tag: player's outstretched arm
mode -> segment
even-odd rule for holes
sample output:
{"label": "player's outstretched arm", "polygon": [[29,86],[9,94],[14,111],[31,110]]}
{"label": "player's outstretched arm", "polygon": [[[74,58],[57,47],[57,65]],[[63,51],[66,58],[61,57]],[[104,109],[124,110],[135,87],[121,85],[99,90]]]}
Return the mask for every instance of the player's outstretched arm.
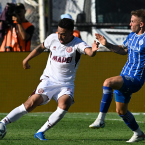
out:
{"label": "player's outstretched arm", "polygon": [[30,60],[40,54],[46,49],[43,45],[43,43],[39,45],[23,60],[23,68],[25,69],[29,69],[30,67],[29,62],[28,64],[29,60]]}
{"label": "player's outstretched arm", "polygon": [[115,53],[121,54],[122,55],[126,55],[128,53],[128,49],[123,46],[124,45],[114,45],[110,43],[108,43],[104,36],[101,35],[97,33],[95,35],[97,40],[104,46],[110,50],[111,51]]}
{"label": "player's outstretched arm", "polygon": [[96,52],[99,48],[98,47],[100,43],[98,42],[96,43],[95,39],[93,45],[92,43],[92,48],[86,48],[85,51],[86,54],[92,57],[96,55]]}

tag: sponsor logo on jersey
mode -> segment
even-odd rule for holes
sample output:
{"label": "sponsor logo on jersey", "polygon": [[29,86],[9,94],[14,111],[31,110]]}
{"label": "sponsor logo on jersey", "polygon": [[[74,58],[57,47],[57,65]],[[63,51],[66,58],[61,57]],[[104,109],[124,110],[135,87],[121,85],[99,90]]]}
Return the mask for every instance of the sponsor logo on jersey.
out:
{"label": "sponsor logo on jersey", "polygon": [[66,50],[68,53],[72,52],[73,48],[72,50],[72,47],[67,47]]}
{"label": "sponsor logo on jersey", "polygon": [[38,91],[39,94],[42,94],[44,91],[41,87]]}
{"label": "sponsor logo on jersey", "polygon": [[66,57],[68,58],[64,57],[53,56],[52,60],[62,63],[71,63],[72,59],[72,57]]}

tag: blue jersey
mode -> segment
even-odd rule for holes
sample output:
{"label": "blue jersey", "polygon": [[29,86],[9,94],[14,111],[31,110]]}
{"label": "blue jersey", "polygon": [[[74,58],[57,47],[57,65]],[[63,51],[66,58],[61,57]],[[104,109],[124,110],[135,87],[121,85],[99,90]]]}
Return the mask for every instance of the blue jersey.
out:
{"label": "blue jersey", "polygon": [[140,80],[145,80],[145,33],[144,33],[140,35],[135,34],[137,33],[131,32],[128,36],[126,40],[123,43],[124,46],[128,48],[128,59],[121,73],[121,75],[126,75],[130,76],[135,77]]}

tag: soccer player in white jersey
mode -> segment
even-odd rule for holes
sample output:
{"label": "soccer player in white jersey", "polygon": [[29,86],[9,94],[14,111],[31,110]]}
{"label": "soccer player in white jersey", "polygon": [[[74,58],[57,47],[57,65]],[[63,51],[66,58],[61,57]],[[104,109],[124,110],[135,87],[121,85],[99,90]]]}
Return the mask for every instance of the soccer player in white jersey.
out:
{"label": "soccer player in white jersey", "polygon": [[94,42],[91,47],[79,38],[73,36],[74,22],[73,20],[66,18],[59,20],[58,27],[58,34],[52,34],[47,37],[44,42],[33,50],[23,61],[23,69],[30,69],[29,61],[33,58],[40,54],[47,48],[50,52],[46,67],[40,79],[41,81],[33,95],[29,97],[25,103],[14,109],[5,117],[1,121],[6,125],[17,120],[21,117],[34,109],[39,105],[47,104],[51,99],[55,99],[58,104],[56,111],[52,113],[44,125],[35,133],[34,137],[40,140],[45,140],[44,132],[48,130],[63,118],[63,117],[74,102],[73,100],[74,90],[74,82],[76,71],[78,67],[81,55],[82,54],[86,54],[92,57],[96,55],[98,48],[99,43],[95,41]]}
{"label": "soccer player in white jersey", "polygon": [[114,94],[115,92],[116,110],[116,111],[126,124],[134,133],[130,140],[126,141],[129,142],[136,142],[144,139],[145,137],[144,133],[141,130],[134,117],[128,109],[128,104],[131,98],[132,93],[134,93],[140,90],[144,83],[145,79],[145,26],[145,10],[141,9],[140,10],[132,11],[131,14],[131,20],[130,24],[132,32],[130,33],[124,42],[122,46],[118,45],[114,45],[107,42],[107,41],[103,36],[99,34],[95,34],[98,41],[109,49],[114,52],[122,55],[126,55],[128,52],[128,59],[120,75],[106,79],[103,84],[103,96],[100,107],[100,112],[97,118],[94,123],[93,123],[88,127],[93,128],[98,128],[103,127],[105,126],[104,119],[105,121],[105,116],[109,108],[113,95],[113,89],[115,89]]}

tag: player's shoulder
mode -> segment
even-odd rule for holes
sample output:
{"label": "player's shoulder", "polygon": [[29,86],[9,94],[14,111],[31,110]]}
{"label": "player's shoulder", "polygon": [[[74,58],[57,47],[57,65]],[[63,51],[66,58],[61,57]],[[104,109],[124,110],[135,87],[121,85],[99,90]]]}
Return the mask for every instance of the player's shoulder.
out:
{"label": "player's shoulder", "polygon": [[53,33],[48,36],[49,37],[54,38],[58,38],[58,34],[57,33]]}
{"label": "player's shoulder", "polygon": [[129,33],[126,39],[126,41],[127,41],[136,35],[136,33],[134,32],[130,32],[132,33]]}
{"label": "player's shoulder", "polygon": [[128,36],[130,37],[136,34],[135,32],[131,32]]}
{"label": "player's shoulder", "polygon": [[74,36],[74,40],[73,38],[72,42],[75,42],[73,43],[78,44],[84,42],[83,40],[79,38]]}
{"label": "player's shoulder", "polygon": [[86,42],[81,39],[77,37],[73,37],[75,38],[70,42],[72,43],[69,43],[69,44],[77,49],[81,49],[89,47],[92,47],[90,46],[86,43]]}
{"label": "player's shoulder", "polygon": [[59,34],[54,33],[50,34],[49,36],[47,36],[46,40],[58,40],[58,35]]}

